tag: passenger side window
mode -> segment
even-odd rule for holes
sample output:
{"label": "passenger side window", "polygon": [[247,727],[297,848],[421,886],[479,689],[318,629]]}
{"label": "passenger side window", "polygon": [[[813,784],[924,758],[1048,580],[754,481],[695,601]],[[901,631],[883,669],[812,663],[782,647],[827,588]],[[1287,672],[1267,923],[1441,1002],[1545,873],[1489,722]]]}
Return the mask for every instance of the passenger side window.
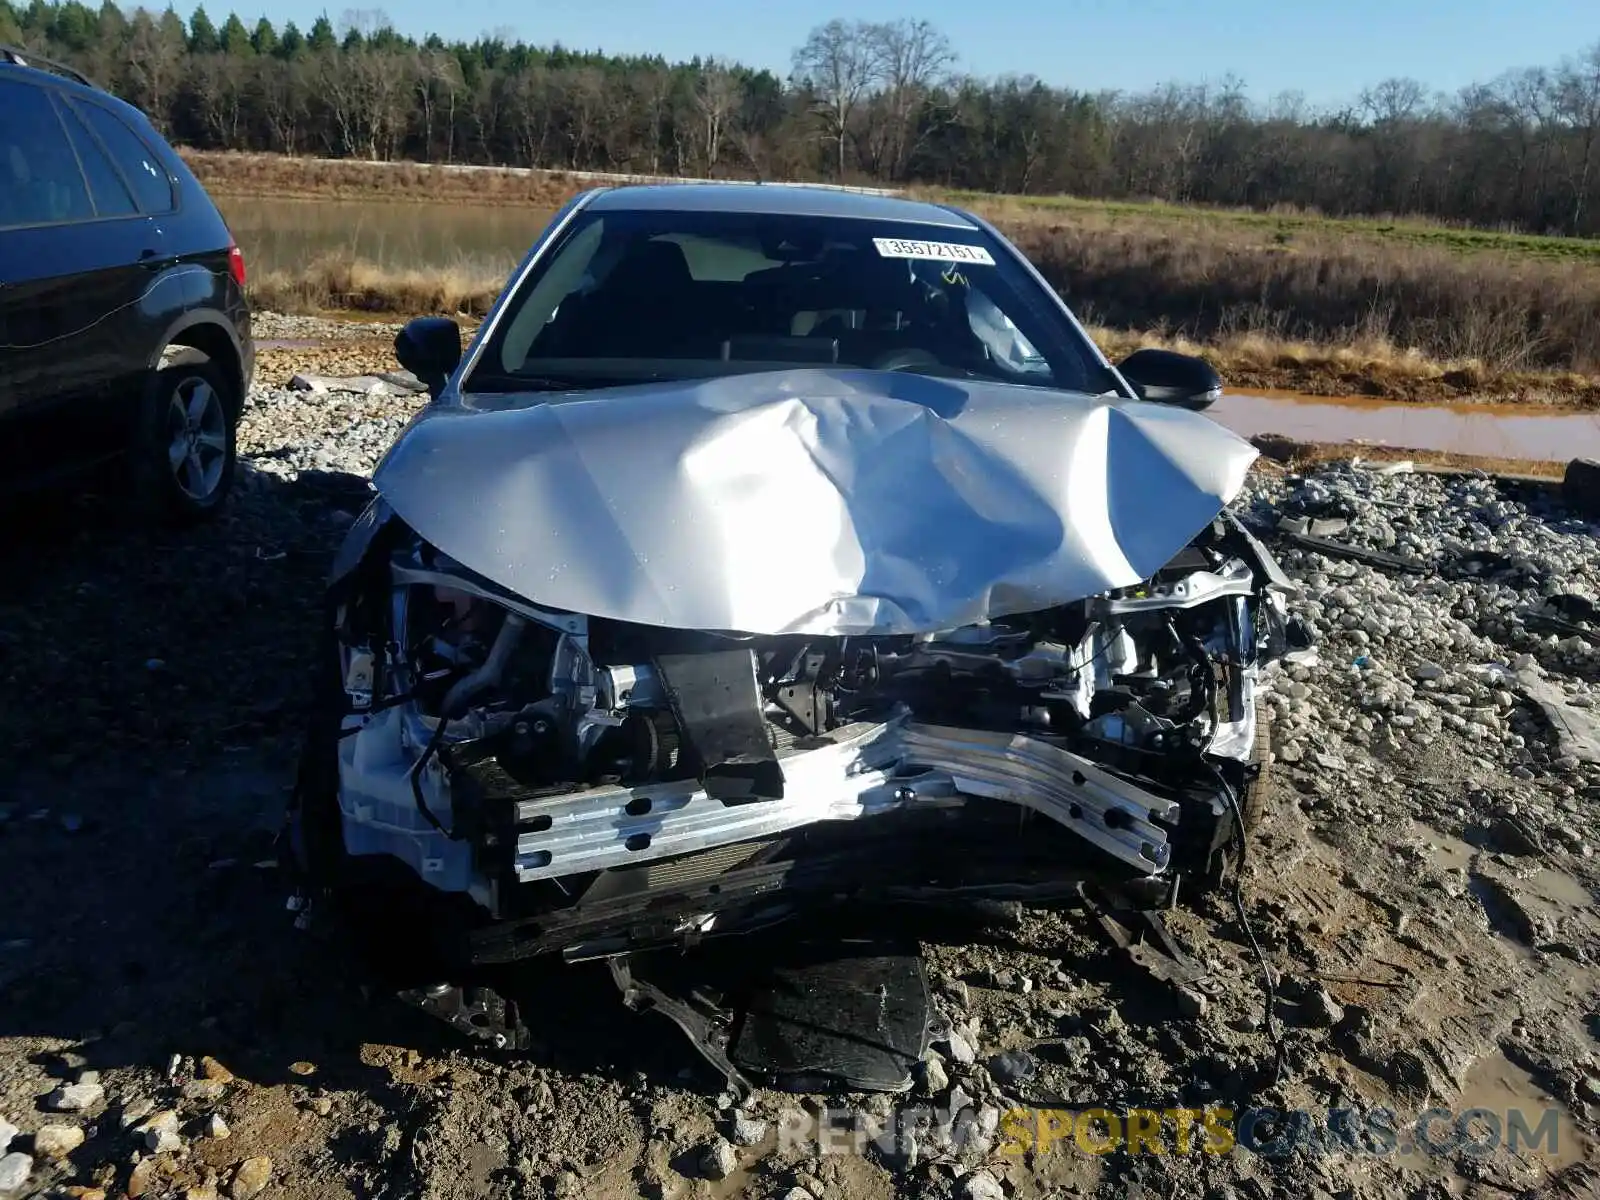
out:
{"label": "passenger side window", "polygon": [[0,80],[0,228],[51,224],[90,220],[94,214],[89,193],[75,155],[48,94],[34,85]]}
{"label": "passenger side window", "polygon": [[104,218],[136,215],[138,210],[127,186],[97,141],[92,137],[71,108],[63,106],[62,120],[88,182],[94,206],[99,217]]}
{"label": "passenger side window", "polygon": [[173,211],[175,207],[172,182],[159,158],[131,128],[108,110],[94,103],[74,101],[73,106],[103,142],[133,189],[141,210],[148,214],[157,215]]}

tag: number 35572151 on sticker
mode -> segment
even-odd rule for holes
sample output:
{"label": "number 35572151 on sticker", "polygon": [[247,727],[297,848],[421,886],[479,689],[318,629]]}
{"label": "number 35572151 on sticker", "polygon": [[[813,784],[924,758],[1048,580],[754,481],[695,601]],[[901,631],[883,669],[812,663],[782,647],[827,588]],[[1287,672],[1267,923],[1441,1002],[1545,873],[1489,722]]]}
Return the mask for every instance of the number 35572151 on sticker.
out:
{"label": "number 35572151 on sticker", "polygon": [[873,238],[874,245],[881,257],[951,262],[973,263],[994,266],[994,260],[987,248],[967,244],[886,238]]}

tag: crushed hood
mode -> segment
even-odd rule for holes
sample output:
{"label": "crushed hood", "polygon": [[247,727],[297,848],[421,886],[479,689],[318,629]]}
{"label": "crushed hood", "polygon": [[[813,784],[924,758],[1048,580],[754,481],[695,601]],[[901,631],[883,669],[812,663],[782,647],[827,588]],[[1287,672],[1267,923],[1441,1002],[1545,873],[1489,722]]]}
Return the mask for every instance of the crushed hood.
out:
{"label": "crushed hood", "polygon": [[1257,453],[1248,443],[1201,414],[1166,406],[1008,385],[846,369],[798,369],[553,396],[473,398],[427,409],[402,434],[375,472],[374,487],[404,522],[463,565],[537,604],[606,618],[672,628],[828,635],[896,634],[947,628],[1064,603],[1149,578],[1236,496]]}

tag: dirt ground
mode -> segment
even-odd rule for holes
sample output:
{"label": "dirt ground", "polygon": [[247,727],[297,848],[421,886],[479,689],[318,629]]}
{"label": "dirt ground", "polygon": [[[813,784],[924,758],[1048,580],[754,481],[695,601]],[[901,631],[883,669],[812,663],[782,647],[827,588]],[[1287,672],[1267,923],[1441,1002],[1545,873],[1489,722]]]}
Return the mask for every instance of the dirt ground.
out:
{"label": "dirt ground", "polygon": [[[273,436],[258,431],[231,510],[216,524],[181,533],[131,529],[109,497],[60,498],[12,511],[4,526],[0,585],[0,969],[0,1138],[34,1162],[17,1196],[251,1196],[286,1198],[661,1197],[1121,1196],[1160,1199],[1600,1196],[1600,979],[1593,776],[1553,766],[1514,776],[1478,743],[1449,731],[1404,753],[1326,738],[1300,762],[1279,764],[1279,799],[1251,850],[1242,892],[1247,929],[1227,894],[1180,905],[1169,918],[1179,942],[1208,972],[1180,1005],[1073,909],[1001,911],[985,924],[933,918],[919,931],[940,1006],[976,1051],[974,1064],[950,1046],[940,1068],[997,1136],[953,1150],[931,1137],[824,1154],[814,1138],[784,1136],[823,1107],[870,1125],[891,1113],[883,1097],[803,1098],[765,1092],[741,1115],[680,1033],[660,1017],[625,1013],[602,967],[552,968],[529,975],[525,1000],[538,1043],[529,1053],[481,1053],[440,1024],[395,1002],[333,936],[297,931],[272,854],[294,762],[321,576],[359,500],[360,478],[337,471],[270,472]],[[1019,1111],[1232,1108],[1396,1110],[1399,1137],[1392,1153],[1321,1150],[1293,1137],[1227,1153],[1086,1153],[1074,1136],[1020,1154]],[[1405,1153],[1417,1113],[1468,1108],[1556,1115],[1556,1147]],[[1574,832],[1567,841],[1517,832],[1515,795],[1548,798]],[[1277,1004],[1270,1025],[1251,933],[1275,973]],[[58,1087],[83,1080],[82,1109],[54,1112]],[[1025,1051],[1022,1081],[992,1056]],[[723,1137],[733,1143],[729,1162],[706,1162]],[[350,423],[329,406],[329,432]]]}

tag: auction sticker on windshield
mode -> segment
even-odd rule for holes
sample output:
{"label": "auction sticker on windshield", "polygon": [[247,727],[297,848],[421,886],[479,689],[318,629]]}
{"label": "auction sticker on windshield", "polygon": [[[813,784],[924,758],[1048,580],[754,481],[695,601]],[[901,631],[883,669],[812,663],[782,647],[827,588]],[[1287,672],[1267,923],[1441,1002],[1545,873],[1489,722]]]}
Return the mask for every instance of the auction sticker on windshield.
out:
{"label": "auction sticker on windshield", "polygon": [[987,248],[971,245],[928,241],[885,238],[874,238],[873,242],[881,257],[927,260],[943,262],[967,262],[994,266],[994,260]]}

